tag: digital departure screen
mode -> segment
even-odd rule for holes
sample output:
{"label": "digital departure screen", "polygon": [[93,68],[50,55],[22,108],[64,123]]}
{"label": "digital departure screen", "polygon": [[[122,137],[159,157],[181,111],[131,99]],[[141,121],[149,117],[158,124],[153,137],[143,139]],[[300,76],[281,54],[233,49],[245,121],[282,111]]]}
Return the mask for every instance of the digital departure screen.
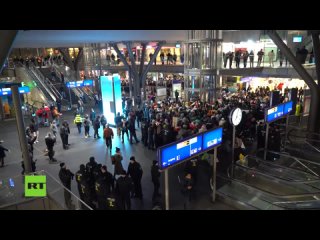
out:
{"label": "digital departure screen", "polygon": [[222,138],[223,128],[218,128],[204,133],[203,136],[203,151],[205,151],[213,148],[222,143]]}
{"label": "digital departure screen", "polygon": [[162,169],[164,169],[177,164],[190,157],[194,155],[199,154],[202,150],[202,144],[203,146],[202,139],[203,135],[201,133],[200,135],[196,135],[194,136],[175,143],[171,145],[160,148],[158,153],[160,158],[159,167]]}
{"label": "digital departure screen", "polygon": [[83,86],[93,86],[93,80],[84,80],[83,82]]}
{"label": "digital departure screen", "polygon": [[291,101],[287,102],[284,104],[284,115],[289,114],[293,109],[293,102]]}
{"label": "digital departure screen", "polygon": [[66,86],[69,88],[75,88],[76,86],[76,82],[70,82],[72,81],[68,82],[67,81]]}
{"label": "digital departure screen", "polygon": [[275,106],[266,110],[266,122],[268,122],[269,123],[274,121],[282,117],[283,117],[284,113],[284,104],[280,104],[280,105]]}
{"label": "digital departure screen", "polygon": [[[0,96],[8,96],[12,94],[11,88],[0,88]],[[25,87],[18,87],[19,93],[21,94],[25,94],[30,92],[30,88],[27,86],[23,86]]]}

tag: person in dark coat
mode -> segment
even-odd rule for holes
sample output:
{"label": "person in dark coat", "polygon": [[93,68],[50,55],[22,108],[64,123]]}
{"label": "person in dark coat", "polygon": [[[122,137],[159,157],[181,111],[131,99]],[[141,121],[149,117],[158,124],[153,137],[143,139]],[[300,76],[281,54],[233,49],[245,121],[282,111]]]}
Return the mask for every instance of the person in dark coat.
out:
{"label": "person in dark coat", "polygon": [[99,130],[100,126],[100,116],[97,116],[94,122],[94,127],[93,125],[94,129],[94,138],[100,138],[98,130]]}
{"label": "person in dark coat", "polygon": [[121,175],[124,169],[121,162],[123,159],[122,154],[121,156],[120,148],[116,147],[116,154],[111,157],[112,163],[112,164],[116,165],[114,167],[114,177],[118,176],[116,175]]}
{"label": "person in dark coat", "polygon": [[105,165],[104,164],[101,168],[101,172],[102,176],[104,176],[106,180],[107,188],[107,193],[108,197],[113,191],[114,193],[114,180],[113,175],[109,172],[107,170],[107,166]]}
{"label": "person in dark coat", "polygon": [[133,143],[132,141],[133,136],[134,138],[137,144],[138,142],[139,144],[139,140],[137,139],[135,125],[135,118],[130,118],[129,123],[130,140],[131,145]]}
{"label": "person in dark coat", "polygon": [[53,148],[56,141],[56,138],[53,136],[52,136],[50,132],[49,132],[45,138],[45,141],[48,151],[49,160],[52,162],[56,162],[58,161],[53,158],[54,155],[54,151]]}
{"label": "person in dark coat", "polygon": [[[66,189],[65,189],[64,188],[64,193],[65,203],[68,208],[71,209],[72,207],[71,193],[69,192],[70,190],[71,192],[71,180],[73,179],[74,175],[68,168],[67,170],[65,163],[60,163],[60,168],[61,168],[59,172],[59,177],[62,183]],[[66,190],[67,188],[69,191]]]}
{"label": "person in dark coat", "polygon": [[95,199],[96,194],[95,196],[94,184],[95,182],[94,171],[98,166],[97,162],[96,162],[94,157],[90,157],[89,161],[86,165],[86,171],[88,175],[89,179],[88,183],[89,185],[90,190],[92,194],[92,197]]}
{"label": "person in dark coat", "polygon": [[10,150],[2,146],[3,141],[1,139],[0,144],[0,165],[1,163],[0,167],[4,167],[4,161],[5,155],[6,157],[5,151],[10,152]]}
{"label": "person in dark coat", "polygon": [[131,204],[130,193],[131,193],[133,188],[133,184],[132,180],[127,174],[125,170],[123,170],[119,178],[117,179],[116,184],[116,193],[118,197],[119,201],[119,206],[121,210],[131,210]]}
{"label": "person in dark coat", "polygon": [[134,184],[134,197],[141,199],[143,198],[141,183],[142,175],[143,175],[143,171],[140,164],[136,161],[134,156],[133,155],[130,159],[130,162],[128,168],[128,174],[131,178]]}
{"label": "person in dark coat", "polygon": [[[86,168],[84,164],[81,164],[80,166],[80,170],[76,172],[75,176],[77,184],[79,195],[81,200],[83,201],[89,206],[93,208],[94,208],[94,204],[93,206],[92,201],[91,192],[89,186],[89,180],[90,182],[89,176],[86,171]],[[80,204],[82,205],[82,209],[87,209],[87,208],[84,204]]]}
{"label": "person in dark coat", "polygon": [[99,175],[97,178],[95,182],[95,191],[97,196],[98,208],[99,210],[103,210],[107,209],[107,195],[108,197],[107,190],[107,180],[105,175],[102,175],[101,169]]}
{"label": "person in dark coat", "polygon": [[185,210],[189,208],[188,205],[190,204],[192,196],[194,181],[193,183],[192,175],[189,173],[187,173],[184,179],[183,186],[183,192],[185,200],[184,201],[184,208]]}
{"label": "person in dark coat", "polygon": [[153,163],[151,168],[151,172],[152,182],[154,186],[153,197],[152,195],[152,200],[155,201],[157,197],[161,196],[159,192],[160,184],[160,170],[158,165],[158,161],[154,160],[153,159]]}

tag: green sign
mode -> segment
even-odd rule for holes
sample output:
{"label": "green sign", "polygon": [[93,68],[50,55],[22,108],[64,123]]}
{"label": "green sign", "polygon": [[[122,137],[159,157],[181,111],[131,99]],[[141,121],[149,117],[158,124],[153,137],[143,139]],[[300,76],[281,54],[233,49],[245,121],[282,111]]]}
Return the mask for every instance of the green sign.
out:
{"label": "green sign", "polygon": [[25,176],[25,197],[44,197],[47,195],[46,188],[46,176]]}

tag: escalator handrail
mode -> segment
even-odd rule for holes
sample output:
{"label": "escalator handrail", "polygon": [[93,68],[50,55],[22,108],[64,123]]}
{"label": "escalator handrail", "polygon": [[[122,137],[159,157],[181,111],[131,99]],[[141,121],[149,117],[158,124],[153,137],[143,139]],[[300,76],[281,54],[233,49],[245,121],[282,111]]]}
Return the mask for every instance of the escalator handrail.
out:
{"label": "escalator handrail", "polygon": [[[257,159],[260,163],[261,162],[265,164],[268,164],[279,167],[293,171],[301,172],[302,173],[307,173],[301,170],[285,166],[278,164],[274,162],[266,161],[261,158],[260,158],[256,156],[248,155],[243,159],[247,160],[249,157]],[[285,181],[290,181],[300,183],[310,183],[320,181],[320,178],[319,176],[315,176],[319,178],[319,179],[315,180],[309,180],[305,181],[301,180],[290,180],[282,179]],[[241,165],[237,163],[236,162],[237,166],[246,167],[246,166]],[[247,168],[251,169],[248,167],[247,167]],[[280,176],[279,178],[281,179]]]}
{"label": "escalator handrail", "polygon": [[42,86],[47,92],[54,101],[56,101],[56,98],[52,92],[47,88],[46,83],[45,85],[42,79],[41,80],[41,75],[38,74],[35,69],[31,64],[28,69],[27,67],[24,68],[28,71],[27,72],[31,73],[35,76]]}
{"label": "escalator handrail", "polygon": [[[62,96],[61,95],[54,85],[51,81],[48,81],[49,86],[53,93],[55,94],[56,98],[60,98],[60,100]],[[31,65],[34,70],[35,70],[39,77],[40,75],[44,80],[44,82],[46,78],[42,73],[35,65],[31,63],[30,65]]]}
{"label": "escalator handrail", "polygon": [[[319,194],[320,196],[320,192],[316,193],[306,193],[300,194],[282,195],[277,195],[271,192],[264,190],[261,189],[248,184],[247,183],[237,179],[232,178],[232,179],[220,174],[217,174],[218,177],[222,178],[227,180],[236,182],[243,186],[250,188],[256,191],[260,192],[269,196],[270,197],[272,197],[282,199],[287,199],[296,198],[307,197],[317,195]],[[219,189],[216,190],[219,191]]]}
{"label": "escalator handrail", "polygon": [[[316,165],[318,165],[320,168],[320,163],[319,163],[312,161],[304,159],[289,155],[284,154],[280,152],[277,152],[268,150],[267,152],[273,153],[278,155],[288,157],[293,159],[299,163],[301,164],[301,161]],[[304,165],[303,166],[305,167],[310,171],[317,176],[319,176],[319,175],[315,173],[310,169]],[[260,148],[258,151],[261,150]]]}
{"label": "escalator handrail", "polygon": [[[266,176],[270,177],[269,176],[280,179],[282,181],[289,182],[295,184],[307,184],[320,182],[320,178],[315,180],[291,180],[277,176],[271,175],[265,173],[261,170],[256,168],[252,168],[245,166],[241,165],[236,162],[236,166],[242,168],[249,170],[253,170],[260,173],[262,175]],[[262,160],[261,161],[262,163],[267,164],[268,164],[283,168],[295,171],[299,171],[299,170],[294,169],[277,164],[276,164]],[[260,160],[258,157],[257,159],[260,161]],[[303,171],[300,171],[301,172],[303,173]],[[250,157],[252,157],[251,155]]]}

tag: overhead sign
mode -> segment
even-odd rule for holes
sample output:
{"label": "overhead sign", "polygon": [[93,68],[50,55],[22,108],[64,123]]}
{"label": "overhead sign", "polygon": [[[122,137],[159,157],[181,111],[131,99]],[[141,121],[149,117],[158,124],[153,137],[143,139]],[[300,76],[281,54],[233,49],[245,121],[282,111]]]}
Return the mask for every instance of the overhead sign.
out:
{"label": "overhead sign", "polygon": [[284,104],[284,115],[289,114],[293,109],[293,102],[291,101],[287,102]]}
{"label": "overhead sign", "polygon": [[208,131],[203,134],[203,151],[209,150],[221,144],[222,142],[222,138],[223,128],[219,128],[212,130]]}
{"label": "overhead sign", "polygon": [[93,80],[83,80],[85,81],[79,80],[81,81],[72,81],[66,82],[66,86],[69,88],[81,87],[88,86],[92,86],[93,84]]}
{"label": "overhead sign", "polygon": [[221,144],[222,142],[222,128],[218,128],[213,130],[212,130],[192,136],[190,137],[176,142],[162,147],[158,149],[158,157],[159,165],[162,170],[171,167],[189,159],[195,156],[203,153]]}
{"label": "overhead sign", "polygon": [[280,118],[284,115],[284,104],[280,104],[280,105],[275,106],[266,110],[266,122],[268,122],[269,123],[279,119]]}
{"label": "overhead sign", "polygon": [[270,123],[283,117],[290,113],[293,109],[293,103],[292,101],[288,101],[290,102],[283,103],[268,109],[267,108],[265,116],[266,118],[266,122]]}
{"label": "overhead sign", "polygon": [[[11,88],[0,88],[0,96],[8,96],[12,94]],[[19,93],[24,94],[28,93],[30,92],[30,88],[27,86],[23,86],[25,87],[20,87],[18,88],[19,92]]]}

